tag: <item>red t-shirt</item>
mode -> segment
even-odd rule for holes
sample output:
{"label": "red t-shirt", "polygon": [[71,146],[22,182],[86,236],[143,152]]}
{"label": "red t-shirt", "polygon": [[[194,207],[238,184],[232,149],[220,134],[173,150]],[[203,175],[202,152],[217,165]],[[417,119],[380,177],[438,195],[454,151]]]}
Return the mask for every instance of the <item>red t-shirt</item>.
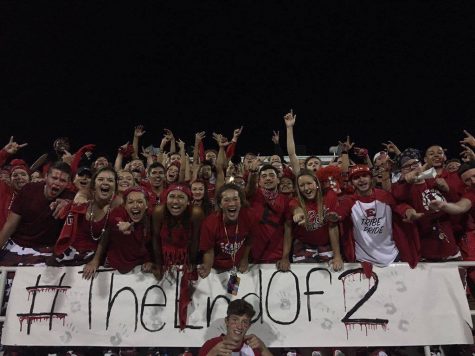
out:
{"label": "red t-shirt", "polygon": [[284,224],[286,220],[291,220],[291,211],[289,207],[289,198],[282,194],[278,194],[274,200],[270,201],[266,199],[261,189],[258,189],[251,199],[251,207],[258,221],[256,238],[253,240],[252,249],[252,258],[255,263],[272,263],[281,259],[283,252],[284,230]]}
{"label": "red t-shirt", "polygon": [[[36,182],[25,185],[13,201],[11,211],[21,216],[21,220],[16,230],[11,237],[14,242],[24,247],[37,248],[41,247],[54,246],[65,220],[54,219],[52,215],[53,211],[49,208],[52,201],[46,199],[44,192],[45,182]],[[65,199],[74,199],[73,193],[64,190],[58,198]]]}
{"label": "red t-shirt", "polygon": [[[308,224],[303,226],[293,224],[293,238],[314,247],[321,246],[325,246],[330,244],[328,225],[327,221],[325,219],[325,215],[327,211],[334,211],[337,205],[337,197],[336,193],[332,191],[328,191],[324,197],[324,221],[319,221],[318,214],[318,204],[314,201],[306,202],[306,209],[308,217]],[[300,206],[299,202],[297,198],[293,198],[289,203],[290,211],[294,212],[294,209]]]}
{"label": "red t-shirt", "polygon": [[133,230],[130,234],[123,234],[117,227],[117,223],[121,221],[130,221],[128,214],[124,208],[121,206],[112,210],[110,214],[108,226],[110,226],[109,233],[109,242],[107,256],[107,261],[110,266],[122,273],[127,273],[136,266],[151,261],[151,256],[147,248],[147,243],[150,239],[150,229],[145,228],[144,223],[134,223]]}
{"label": "red t-shirt", "polygon": [[214,248],[214,261],[213,268],[222,269],[231,269],[233,266],[232,254],[235,253],[234,265],[237,267],[243,255],[245,246],[251,243],[251,236],[256,228],[256,222],[249,209],[241,208],[239,214],[237,223],[228,224],[224,225],[222,213],[214,213],[208,216],[204,221],[201,227],[200,244],[200,250],[204,252]]}
{"label": "red t-shirt", "polygon": [[[210,339],[206,341],[200,349],[198,356],[206,356],[212,349],[214,347],[223,340],[223,335],[221,335],[221,336]],[[246,344],[244,342],[236,349],[232,351],[241,354],[241,352],[246,355],[250,355],[251,348]],[[251,349],[254,353],[254,355],[259,356],[261,355],[260,351],[257,349]]]}

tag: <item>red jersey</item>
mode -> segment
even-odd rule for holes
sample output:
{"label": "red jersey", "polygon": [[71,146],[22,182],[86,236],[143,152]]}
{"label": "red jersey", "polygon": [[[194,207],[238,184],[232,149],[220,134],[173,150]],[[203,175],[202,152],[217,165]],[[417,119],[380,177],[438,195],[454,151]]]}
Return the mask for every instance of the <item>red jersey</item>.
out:
{"label": "red jersey", "polygon": [[291,211],[289,207],[289,198],[282,194],[276,194],[275,199],[267,199],[261,189],[257,189],[256,193],[250,200],[252,210],[258,220],[256,233],[256,237],[253,241],[252,248],[252,258],[255,263],[272,263],[281,259],[283,254],[284,226],[285,221],[291,220]]}
{"label": "red jersey", "polygon": [[[51,201],[46,199],[44,194],[45,182],[36,182],[25,185],[13,201],[11,211],[21,216],[21,220],[16,230],[11,237],[14,242],[23,247],[39,248],[54,245],[62,228],[64,220],[58,219],[54,219],[52,215],[53,212],[50,207]],[[65,199],[73,199],[74,195],[68,191],[63,191],[58,198]]]}
{"label": "red jersey", "polygon": [[136,266],[151,261],[151,255],[146,246],[150,239],[150,229],[142,222],[133,224],[133,231],[129,234],[125,234],[118,230],[117,223],[121,221],[130,221],[127,211],[121,206],[111,210],[108,225],[110,226],[109,233],[109,242],[107,256],[107,262],[111,267],[116,269],[121,273],[127,273]]}
{"label": "red jersey", "polygon": [[251,244],[251,236],[256,229],[256,222],[249,209],[241,208],[238,218],[237,223],[224,224],[222,213],[214,213],[208,216],[204,221],[201,227],[200,244],[200,250],[204,252],[214,248],[214,261],[213,268],[222,269],[230,269],[238,265],[244,253],[245,246]]}
{"label": "red jersey", "polygon": [[[328,191],[324,197],[324,206],[323,221],[320,221],[318,213],[318,204],[314,201],[305,202],[308,219],[308,223],[304,226],[300,226],[296,224],[293,224],[293,237],[298,240],[313,247],[322,246],[326,246],[330,244],[328,224],[325,218],[327,211],[334,211],[337,205],[337,195],[332,191]],[[290,211],[294,212],[294,209],[300,206],[299,202],[297,198],[293,198],[289,203]]]}

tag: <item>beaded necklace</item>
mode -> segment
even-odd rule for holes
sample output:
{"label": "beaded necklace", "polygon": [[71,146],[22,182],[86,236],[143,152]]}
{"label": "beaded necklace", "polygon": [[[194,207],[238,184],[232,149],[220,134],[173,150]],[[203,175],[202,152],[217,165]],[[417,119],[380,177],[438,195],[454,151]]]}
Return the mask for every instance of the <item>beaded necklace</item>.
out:
{"label": "beaded necklace", "polygon": [[90,205],[89,223],[90,227],[90,235],[93,240],[96,241],[100,240],[103,236],[106,230],[107,225],[109,216],[111,209],[111,204],[109,203],[108,205],[107,212],[106,212],[104,225],[99,236],[96,237],[93,232],[94,214],[94,202],[91,202]]}

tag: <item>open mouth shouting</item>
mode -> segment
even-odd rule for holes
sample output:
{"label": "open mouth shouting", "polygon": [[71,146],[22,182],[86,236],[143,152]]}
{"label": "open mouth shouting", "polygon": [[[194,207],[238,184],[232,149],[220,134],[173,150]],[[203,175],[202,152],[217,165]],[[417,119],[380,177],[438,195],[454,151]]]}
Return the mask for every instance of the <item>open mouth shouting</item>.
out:
{"label": "open mouth shouting", "polygon": [[147,209],[147,201],[143,192],[139,191],[132,191],[126,196],[125,203],[125,207],[128,214],[131,220],[135,223],[140,222],[143,218]]}
{"label": "open mouth shouting", "polygon": [[141,208],[137,206],[130,209],[128,213],[129,213],[129,216],[133,222],[137,222],[141,221],[144,215],[145,209]]}
{"label": "open mouth shouting", "polygon": [[230,221],[236,221],[238,218],[239,212],[240,210],[241,209],[236,206],[229,206],[223,209],[223,215]]}
{"label": "open mouth shouting", "polygon": [[111,197],[113,193],[114,192],[112,187],[109,185],[100,185],[98,191],[99,197],[102,199],[106,199]]}

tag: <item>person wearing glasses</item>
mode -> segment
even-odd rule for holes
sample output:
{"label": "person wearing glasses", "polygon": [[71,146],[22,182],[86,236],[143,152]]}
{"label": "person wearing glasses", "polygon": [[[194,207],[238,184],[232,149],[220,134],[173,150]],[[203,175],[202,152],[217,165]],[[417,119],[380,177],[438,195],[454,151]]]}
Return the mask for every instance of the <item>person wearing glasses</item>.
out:
{"label": "person wearing glasses", "polygon": [[[399,159],[401,178],[399,182],[392,185],[392,192],[397,201],[409,204],[416,209],[417,212],[425,214],[416,222],[421,243],[420,251],[422,260],[435,261],[456,260],[461,258],[461,254],[457,244],[450,216],[442,211],[434,211],[430,209],[430,201],[446,201],[451,200],[449,193],[450,188],[447,182],[444,178],[438,177],[425,176],[421,173],[434,166],[433,164],[437,160],[429,164],[422,164],[420,151],[410,148],[408,148],[401,153]],[[436,162],[442,162],[441,157]]]}

